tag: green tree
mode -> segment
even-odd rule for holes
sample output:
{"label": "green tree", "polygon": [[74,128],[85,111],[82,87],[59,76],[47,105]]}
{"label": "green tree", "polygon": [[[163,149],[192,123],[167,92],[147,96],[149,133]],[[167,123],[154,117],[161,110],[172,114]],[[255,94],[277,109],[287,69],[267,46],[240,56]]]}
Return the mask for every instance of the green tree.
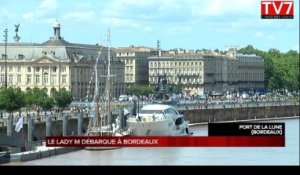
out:
{"label": "green tree", "polygon": [[72,96],[70,92],[65,90],[66,89],[62,89],[58,91],[57,91],[54,96],[54,101],[57,106],[61,108],[64,108],[68,106],[72,101]]}
{"label": "green tree", "polygon": [[14,88],[10,87],[6,89],[4,88],[0,90],[0,108],[1,110],[5,110],[11,113],[15,111],[19,110],[26,105],[25,101],[25,97],[24,92],[22,92],[20,88]]}
{"label": "green tree", "polygon": [[54,99],[50,97],[46,96],[48,97],[44,98],[41,104],[41,106],[45,112],[48,111],[53,108],[54,104]]}

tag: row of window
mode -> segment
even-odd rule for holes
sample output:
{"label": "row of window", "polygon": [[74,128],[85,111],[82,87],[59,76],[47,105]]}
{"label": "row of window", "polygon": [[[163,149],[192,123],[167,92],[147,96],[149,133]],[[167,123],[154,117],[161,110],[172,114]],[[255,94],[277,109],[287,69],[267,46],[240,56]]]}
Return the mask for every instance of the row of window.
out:
{"label": "row of window", "polygon": [[[18,59],[22,60],[23,58],[24,60],[24,55],[20,54],[18,54]],[[8,58],[8,55],[2,54],[2,59],[5,59],[5,57]]]}
{"label": "row of window", "polygon": [[131,59],[124,59],[125,65],[128,64],[133,64],[133,60]]}
{"label": "row of window", "polygon": [[[39,75],[35,75],[34,78],[35,78],[33,82],[32,79],[32,75],[27,75],[26,78],[26,84],[34,83],[38,84],[42,83],[44,84],[48,84],[49,76],[47,75],[42,77]],[[50,83],[53,84],[57,84],[57,77],[54,75],[50,77]],[[61,78],[61,83],[67,83],[67,77],[66,75],[62,75]],[[14,77],[13,75],[9,75],[8,78],[8,83],[13,83],[14,81]],[[17,75],[16,78],[16,83],[21,83],[22,81],[22,77],[21,75]],[[3,84],[5,81],[5,75],[2,74],[0,79]],[[44,81],[41,81],[42,80]]]}
{"label": "row of window", "polygon": [[[171,77],[167,77],[167,81],[171,83],[185,83],[183,84],[188,83],[196,84],[198,83],[202,83],[202,77],[196,78],[181,78],[177,77],[175,78]],[[158,77],[151,77],[150,76],[149,81],[153,83],[154,82],[158,82]]]}
{"label": "row of window", "polygon": [[128,82],[133,82],[134,80],[134,79],[133,75],[125,75],[125,81]]}
{"label": "row of window", "polygon": [[127,67],[126,65],[125,68],[125,73],[129,73],[127,72],[133,73],[133,67],[131,66]]}
{"label": "row of window", "polygon": [[202,66],[202,62],[174,62],[176,63],[170,62],[166,62],[160,61],[156,62],[150,61],[150,67],[156,67],[160,66],[164,67],[183,66]]}
{"label": "row of window", "polygon": [[[175,69],[175,74],[186,74],[193,75],[200,74],[202,73],[202,69],[178,69],[180,70]],[[150,72],[150,74],[154,74],[158,72],[160,72],[168,74],[173,74],[173,70],[171,69],[165,69],[159,70],[151,69]]]}
{"label": "row of window", "polygon": [[[41,68],[39,67],[33,67],[34,71],[36,72],[40,72]],[[15,68],[17,72],[21,72],[22,67],[20,66],[16,67]],[[8,66],[8,72],[12,72],[14,67],[12,66]],[[57,67],[53,67],[51,68],[53,73],[56,73],[57,71]],[[42,67],[43,71],[49,71],[49,67]],[[61,68],[61,72],[66,72],[66,67],[61,67],[60,70]],[[31,72],[32,71],[32,67],[27,67],[27,72]],[[4,72],[5,70],[5,66],[1,66],[1,72]]]}

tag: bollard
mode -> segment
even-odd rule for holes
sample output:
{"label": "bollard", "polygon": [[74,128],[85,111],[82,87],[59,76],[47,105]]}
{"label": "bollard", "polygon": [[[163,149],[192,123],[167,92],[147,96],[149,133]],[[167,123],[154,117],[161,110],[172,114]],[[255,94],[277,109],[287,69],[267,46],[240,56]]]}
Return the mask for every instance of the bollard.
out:
{"label": "bollard", "polygon": [[137,102],[135,99],[133,102],[132,115],[135,116],[137,115]]}
{"label": "bollard", "polygon": [[78,133],[77,133],[79,137],[82,133],[83,123],[83,113],[81,112],[82,113],[78,113]]}
{"label": "bollard", "polygon": [[119,112],[120,126],[120,127],[122,130],[125,129],[126,124],[126,120],[124,115],[124,111],[122,108]]}
{"label": "bollard", "polygon": [[63,117],[63,136],[67,136],[67,127],[68,121],[68,117],[69,116],[65,115]]}
{"label": "bollard", "polygon": [[46,116],[46,136],[51,136],[51,130],[52,120],[52,116]]}
{"label": "bollard", "polygon": [[33,126],[34,122],[32,117],[31,116],[28,120],[28,143],[31,143],[33,140],[33,130],[34,124]]}
{"label": "bollard", "polygon": [[13,131],[13,117],[14,116],[10,115],[9,116],[7,119],[7,136],[12,137]]}

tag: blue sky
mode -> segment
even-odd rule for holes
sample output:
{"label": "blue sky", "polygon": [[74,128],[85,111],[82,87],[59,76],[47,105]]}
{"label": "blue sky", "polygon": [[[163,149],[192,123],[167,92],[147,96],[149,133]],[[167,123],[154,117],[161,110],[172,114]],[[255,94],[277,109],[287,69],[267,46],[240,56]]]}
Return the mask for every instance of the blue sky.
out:
{"label": "blue sky", "polygon": [[225,50],[225,46],[232,45],[236,45],[243,47],[250,44],[257,48],[264,50],[275,48],[283,51],[287,51],[291,49],[299,50],[299,1],[295,0],[294,15],[294,19],[260,19],[260,0],[110,0],[106,1],[92,0],[9,0],[0,0],[0,27],[1,31],[8,27],[9,42],[13,42],[14,30],[14,24],[20,23],[19,34],[21,38],[21,42],[31,42],[40,43],[46,41],[53,35],[52,26],[56,18],[61,23],[62,31],[62,35],[67,41],[77,43],[95,44],[101,42],[106,31],[110,27],[112,47],[120,47],[132,45],[140,45],[152,47],[156,47],[156,41],[160,39],[162,49],[182,48],[187,49],[195,49],[200,48]]}

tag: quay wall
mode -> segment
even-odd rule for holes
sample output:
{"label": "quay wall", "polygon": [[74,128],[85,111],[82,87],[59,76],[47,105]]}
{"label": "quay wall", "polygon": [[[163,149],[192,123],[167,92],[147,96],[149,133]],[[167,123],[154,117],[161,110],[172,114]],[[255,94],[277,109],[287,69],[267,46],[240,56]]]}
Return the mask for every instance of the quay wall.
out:
{"label": "quay wall", "polygon": [[[45,138],[46,132],[46,126],[45,122],[34,122],[33,141],[42,140],[46,139]],[[51,129],[51,135],[54,136],[63,136],[63,120],[52,120]],[[68,120],[67,134],[70,136],[73,135],[77,135],[77,128],[78,130],[77,123],[77,118],[72,118]],[[21,139],[28,140],[28,125],[26,122],[23,126],[23,129],[18,133],[14,131],[13,133],[13,137]],[[83,132],[84,134],[87,129],[88,123],[89,122],[89,118],[85,117],[86,118],[83,118]],[[4,127],[0,127],[0,135],[6,135],[7,129],[5,125]]]}
{"label": "quay wall", "polygon": [[287,105],[285,106],[277,106],[255,107],[247,107],[233,108],[205,109],[190,109],[180,110],[184,115],[186,120],[189,120],[191,124],[192,123],[215,122],[225,121],[242,120],[260,119],[267,118],[288,117],[295,116],[299,116],[299,105]]}
{"label": "quay wall", "polygon": [[[270,118],[299,116],[299,105],[285,105],[281,106],[275,106],[253,107],[247,107],[229,108],[207,109],[203,108],[197,109],[188,109],[180,110],[184,115],[186,120],[188,120],[192,123],[217,122],[223,121],[244,120]],[[44,140],[46,133],[46,126],[45,122],[34,121],[34,129],[33,133],[34,141],[39,140]],[[58,120],[52,119],[51,134],[53,136],[63,136],[63,120]],[[67,135],[77,135],[77,118],[69,118],[68,123]],[[18,133],[14,131],[13,133],[13,137],[25,140],[27,140],[28,125],[29,124],[25,123],[22,130]],[[88,117],[83,117],[83,128],[82,133],[86,132],[89,120]],[[6,135],[7,130],[5,125],[0,128],[0,135]]]}

